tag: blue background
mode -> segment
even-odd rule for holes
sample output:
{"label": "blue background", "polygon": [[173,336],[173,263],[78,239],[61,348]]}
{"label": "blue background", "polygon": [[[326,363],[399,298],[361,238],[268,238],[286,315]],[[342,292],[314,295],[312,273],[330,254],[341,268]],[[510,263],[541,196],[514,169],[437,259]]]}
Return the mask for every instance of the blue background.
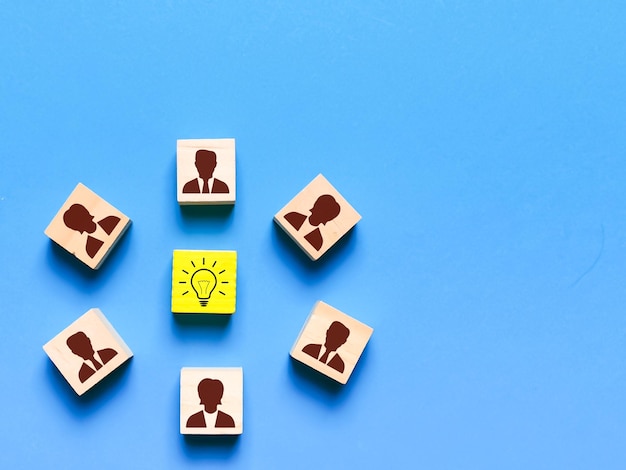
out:
{"label": "blue background", "polygon": [[[0,3],[0,132],[2,167],[0,175],[1,416],[2,468],[192,468],[210,464],[219,468],[625,469],[626,379],[624,363],[626,348],[626,127],[626,7],[623,1],[280,1],[164,1],[54,2],[9,0]],[[90,307],[100,307],[133,350],[135,359],[84,397],[77,398],[40,347]],[[244,434],[238,438],[186,438],[178,434],[179,369],[183,366],[244,366]],[[133,226],[99,271],[93,272],[44,237],[43,231],[77,182],[82,182],[131,217]],[[289,360],[289,350],[314,302],[319,298],[372,326],[375,332],[348,384],[342,387]],[[273,223],[271,216],[321,171],[363,216],[361,223],[318,263],[310,262]],[[237,313],[231,318],[176,317],[169,312],[172,249],[235,249],[239,252]],[[238,190],[235,209],[178,208],[175,194],[175,139],[236,137]]]}

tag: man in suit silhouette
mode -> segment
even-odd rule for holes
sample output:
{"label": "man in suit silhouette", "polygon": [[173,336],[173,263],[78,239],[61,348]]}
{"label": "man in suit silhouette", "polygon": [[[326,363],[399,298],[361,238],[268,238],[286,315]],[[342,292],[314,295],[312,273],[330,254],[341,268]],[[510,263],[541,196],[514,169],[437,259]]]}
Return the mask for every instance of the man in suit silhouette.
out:
{"label": "man in suit silhouette", "polygon": [[219,380],[215,379],[205,378],[198,384],[198,394],[200,399],[200,403],[204,406],[204,410],[198,412],[192,415],[188,418],[186,426],[193,428],[204,428],[208,427],[223,428],[236,427],[233,418],[229,415],[217,409],[217,405],[221,405],[224,389],[223,383]]}
{"label": "man in suit silhouette", "polygon": [[195,159],[195,164],[199,177],[189,181],[183,187],[183,193],[229,193],[229,189],[227,184],[217,178],[213,178],[213,174],[217,164],[217,157],[215,152],[209,150],[201,149],[196,152]]}
{"label": "man in suit silhouette", "polygon": [[[322,348],[322,344],[310,344],[304,347],[302,351],[307,354],[343,374],[345,367],[344,361],[336,352],[336,350],[346,342],[351,331],[339,321],[334,321],[329,327],[326,334],[326,339],[323,346],[325,350],[321,356]],[[329,360],[329,357],[334,351],[335,355]]]}
{"label": "man in suit silhouette", "polygon": [[[114,357],[118,354],[116,351],[110,348],[107,348],[95,351],[89,338],[84,332],[80,331],[70,336],[66,341],[66,344],[74,354],[84,359],[84,361],[79,372],[79,380],[83,383],[98,371]],[[90,361],[93,366],[92,368],[86,361]]]}
{"label": "man in suit silhouette", "polygon": [[332,195],[325,194],[318,197],[310,211],[310,216],[296,212],[287,213],[284,217],[295,229],[299,231],[307,219],[311,227],[317,227],[310,232],[304,237],[315,249],[319,251],[323,245],[323,239],[318,225],[324,225],[338,216],[340,212],[340,206]]}

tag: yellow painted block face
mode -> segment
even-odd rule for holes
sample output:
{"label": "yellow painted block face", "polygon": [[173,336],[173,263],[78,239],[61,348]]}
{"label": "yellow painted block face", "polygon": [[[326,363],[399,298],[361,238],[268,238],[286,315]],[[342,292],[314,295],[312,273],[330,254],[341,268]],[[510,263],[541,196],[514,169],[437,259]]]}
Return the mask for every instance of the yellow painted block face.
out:
{"label": "yellow painted block face", "polygon": [[236,304],[237,251],[174,250],[173,255],[172,286],[172,313],[181,313],[231,314],[235,312]]}

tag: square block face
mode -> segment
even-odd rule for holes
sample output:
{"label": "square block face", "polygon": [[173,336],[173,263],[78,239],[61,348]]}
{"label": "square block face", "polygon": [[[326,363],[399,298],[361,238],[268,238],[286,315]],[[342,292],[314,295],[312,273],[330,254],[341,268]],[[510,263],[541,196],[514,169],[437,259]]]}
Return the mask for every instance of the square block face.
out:
{"label": "square block face", "polygon": [[356,211],[326,179],[320,174],[273,217],[275,222],[299,245],[312,260],[317,260],[328,250],[362,218]]}
{"label": "square block face", "polygon": [[45,230],[47,236],[92,269],[97,269],[126,230],[130,224],[129,218],[85,186],[79,183]]}
{"label": "square block face", "polygon": [[343,384],[347,382],[353,370],[373,332],[372,328],[347,315],[323,302],[319,301],[315,305],[306,322],[290,353],[293,358],[309,366],[327,376]]}
{"label": "square block face", "polygon": [[99,309],[94,308],[88,311],[42,347],[60,372],[77,394],[81,395],[93,387],[123,363],[133,356],[132,352]]}
{"label": "square block face", "polygon": [[232,314],[236,310],[237,251],[230,251],[174,250],[173,255],[172,286],[172,313],[191,313]]}
{"label": "square block face", "polygon": [[237,435],[243,433],[243,368],[196,368],[186,367],[181,369],[180,394],[180,433],[195,435]]}
{"label": "square block face", "polygon": [[177,141],[177,199],[180,205],[188,204],[203,205],[226,204],[234,204],[236,199],[235,154],[235,139],[190,139]]}

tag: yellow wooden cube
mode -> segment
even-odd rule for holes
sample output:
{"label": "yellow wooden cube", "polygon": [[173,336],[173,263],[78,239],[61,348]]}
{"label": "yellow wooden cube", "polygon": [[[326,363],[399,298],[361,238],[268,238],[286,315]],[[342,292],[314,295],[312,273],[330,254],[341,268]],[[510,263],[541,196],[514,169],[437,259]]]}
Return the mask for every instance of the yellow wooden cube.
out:
{"label": "yellow wooden cube", "polygon": [[235,312],[236,304],[237,251],[229,251],[174,250],[173,255],[172,284],[172,302],[171,309],[173,313],[192,313],[231,314]]}

